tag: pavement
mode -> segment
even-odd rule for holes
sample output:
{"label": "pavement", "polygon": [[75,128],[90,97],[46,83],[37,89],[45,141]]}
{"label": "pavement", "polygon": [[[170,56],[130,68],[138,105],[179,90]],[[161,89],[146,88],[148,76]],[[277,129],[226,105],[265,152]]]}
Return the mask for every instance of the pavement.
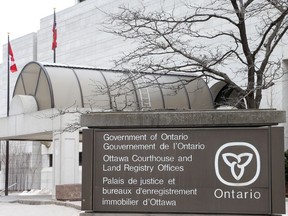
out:
{"label": "pavement", "polygon": [[0,198],[0,215],[3,216],[40,216],[38,215],[45,216],[79,216],[81,209],[81,201],[58,201],[53,199],[51,195],[33,195],[29,196],[29,195],[22,196],[18,194],[12,193],[7,196],[1,195]]}

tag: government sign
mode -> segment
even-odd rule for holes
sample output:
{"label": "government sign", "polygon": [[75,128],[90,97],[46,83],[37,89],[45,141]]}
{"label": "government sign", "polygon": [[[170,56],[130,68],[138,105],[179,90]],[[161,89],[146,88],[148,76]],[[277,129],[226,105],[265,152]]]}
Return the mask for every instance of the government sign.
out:
{"label": "government sign", "polygon": [[[275,133],[284,132],[281,128],[262,127],[264,128],[244,128],[168,129],[154,129],[104,130],[90,129],[85,132],[87,137],[83,146],[83,158],[87,160],[83,165],[83,208],[90,208],[96,212],[132,212],[179,213],[268,214],[274,211],[272,202],[277,196],[272,191],[272,186],[278,176],[271,163],[272,157],[282,157],[283,152],[271,150],[271,146],[283,146],[282,141],[276,139]],[[91,164],[84,168],[84,164]]]}

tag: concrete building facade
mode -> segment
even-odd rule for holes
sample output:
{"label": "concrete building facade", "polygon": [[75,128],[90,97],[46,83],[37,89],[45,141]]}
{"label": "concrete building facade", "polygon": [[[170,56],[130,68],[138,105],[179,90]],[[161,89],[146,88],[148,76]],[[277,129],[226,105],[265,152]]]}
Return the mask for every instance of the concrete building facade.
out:
{"label": "concrete building facade", "polygon": [[[81,167],[79,163],[82,148],[79,136],[79,131],[60,133],[53,133],[62,129],[76,116],[72,115],[60,115],[53,119],[49,118],[41,118],[30,115],[22,115],[26,112],[23,106],[14,112],[19,115],[11,116],[9,121],[5,118],[6,114],[6,103],[7,73],[0,73],[0,115],[3,119],[0,125],[8,125],[6,133],[19,135],[18,139],[25,140],[26,151],[36,155],[41,150],[41,160],[35,159],[36,163],[41,165],[41,171],[38,170],[33,185],[19,188],[18,189],[46,188],[53,189],[55,185],[60,184],[81,183]],[[129,50],[133,44],[111,34],[104,32],[102,24],[107,18],[103,12],[117,12],[119,6],[127,1],[121,0],[87,0],[85,1],[75,1],[75,5],[62,11],[57,11],[58,46],[56,52],[57,64],[71,65],[90,66],[98,68],[109,68],[113,67],[113,60],[120,56],[122,52]],[[10,73],[10,92],[13,92],[15,84],[18,78],[20,72],[27,63],[32,61],[53,63],[53,52],[51,48],[53,15],[40,19],[40,29],[36,32],[30,33],[19,38],[11,40],[15,59],[19,71],[15,73]],[[288,100],[282,96],[288,87],[286,75],[281,81],[277,82],[275,86],[268,90],[264,96],[262,108],[288,109]],[[147,5],[147,8],[156,8],[161,5],[169,9],[179,6],[181,8],[180,1],[148,0],[143,1],[133,1],[128,3],[131,7],[143,4]],[[7,71],[7,45],[4,45],[2,50],[3,54],[3,62],[0,66],[0,71]],[[42,134],[37,134],[26,139],[23,135],[26,131],[29,135],[34,130],[38,130],[40,126],[43,131],[49,131],[49,136]],[[279,56],[284,54],[283,64],[288,71],[288,50],[283,47],[280,50]],[[47,117],[60,111],[56,109],[46,110],[42,110],[42,115]],[[4,187],[4,167],[0,173],[0,189]],[[9,128],[11,124],[21,121],[21,126],[26,128],[18,128],[14,125]],[[24,101],[14,101],[14,108]],[[2,142],[2,153],[6,147]],[[286,137],[286,144],[288,147],[288,137]],[[14,143],[19,143],[16,138]],[[38,110],[31,110],[32,113]],[[6,137],[3,132],[2,137]],[[10,96],[12,101],[12,93]]]}

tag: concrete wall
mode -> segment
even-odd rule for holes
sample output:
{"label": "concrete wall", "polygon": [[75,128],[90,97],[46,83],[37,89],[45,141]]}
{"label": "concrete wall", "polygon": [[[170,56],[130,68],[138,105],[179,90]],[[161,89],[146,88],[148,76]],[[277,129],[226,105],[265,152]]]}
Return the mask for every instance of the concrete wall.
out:
{"label": "concrete wall", "polygon": [[[109,68],[113,66],[112,60],[114,60],[125,51],[129,51],[134,46],[138,44],[128,40],[126,41],[116,36],[102,31],[104,28],[102,24],[108,19],[103,11],[109,13],[118,11],[118,6],[128,1],[122,0],[87,0],[83,2],[61,11],[57,11],[57,25],[58,33],[57,62],[65,64],[84,65],[86,66],[91,65],[98,67]],[[30,61],[34,60],[46,62],[53,62],[53,52],[51,48],[53,15],[45,17],[40,20],[40,28],[38,32],[29,34],[11,41],[15,58],[19,72],[11,75],[11,90],[13,90],[14,84],[19,73],[23,66]],[[175,15],[183,13],[183,4],[179,1],[152,0],[138,1],[129,1],[129,7],[139,7],[139,5],[145,4],[148,10],[156,10],[161,7],[168,11],[174,9]],[[282,82],[278,81],[275,86],[264,92],[262,103],[262,108],[274,108],[281,109],[282,105],[282,95]],[[6,97],[7,77],[6,73],[0,73],[0,116],[6,114]],[[0,71],[7,71],[6,58],[7,60],[7,46],[5,45],[2,50],[3,54],[3,63],[0,67]],[[218,23],[213,23],[213,26],[202,26],[206,30],[217,28],[224,29],[228,27],[220,22]],[[276,51],[276,56],[282,59],[285,48],[281,47]],[[238,67],[233,62],[233,68]],[[249,25],[254,25],[251,21]],[[192,3],[197,3],[197,0]],[[223,41],[218,42],[223,44]]]}
{"label": "concrete wall", "polygon": [[[35,33],[30,33],[26,35],[15,40],[11,41],[11,44],[13,51],[14,56],[18,70],[18,72],[14,73],[10,73],[10,98],[12,97],[15,83],[21,70],[23,66],[27,64],[27,62],[37,60],[37,54],[36,50],[37,46],[37,34]],[[1,70],[0,79],[1,83],[0,84],[0,117],[5,116],[6,116],[7,98],[7,45],[4,45],[2,49],[3,55],[3,62],[0,66],[0,72]]]}

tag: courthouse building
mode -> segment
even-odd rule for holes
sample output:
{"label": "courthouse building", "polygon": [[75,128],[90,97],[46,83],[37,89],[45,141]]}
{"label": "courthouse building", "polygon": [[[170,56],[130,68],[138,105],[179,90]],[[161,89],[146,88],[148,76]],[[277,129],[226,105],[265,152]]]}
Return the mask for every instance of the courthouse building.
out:
{"label": "courthouse building", "polygon": [[[93,111],[112,111],[116,106],[118,110],[124,107],[123,98],[112,100],[109,92],[95,93],[95,84],[94,79],[106,86],[112,76],[118,81],[123,74],[108,69],[113,67],[112,61],[120,56],[122,52],[129,49],[130,44],[122,39],[101,30],[103,21],[107,19],[106,15],[101,11],[116,12],[119,5],[128,1],[120,0],[86,0],[76,2],[74,6],[56,13],[57,20],[58,42],[56,57],[57,63],[53,64],[53,52],[51,48],[53,15],[45,17],[40,20],[40,29],[36,31],[10,41],[12,45],[18,72],[10,74],[10,89],[11,95],[10,116],[6,118],[6,101],[7,73],[0,73],[0,115],[0,139],[10,139],[11,172],[9,185],[17,183],[14,189],[22,190],[27,189],[40,189],[47,188],[52,191],[59,184],[68,184],[81,183],[81,153],[82,149],[81,136],[81,129],[77,128],[80,113],[93,109]],[[130,105],[130,110],[143,110],[151,108],[158,109],[213,109],[213,94],[210,94],[208,86],[201,79],[197,84],[201,83],[201,91],[191,96],[191,92],[196,88],[193,83],[177,95],[166,97],[162,90],[138,90],[134,83],[129,84],[136,94],[130,96],[135,103]],[[264,96],[262,108],[272,108],[288,110],[288,101],[285,96],[288,89],[288,79],[285,77],[268,90]],[[1,151],[0,189],[4,188],[5,164],[5,142],[1,142]],[[144,0],[148,7],[155,8],[159,7],[159,2],[165,2],[166,6],[172,8],[181,1]],[[2,47],[3,57],[3,62],[0,66],[0,71],[7,71],[7,44]],[[283,64],[288,70],[288,49],[283,48]],[[23,163],[13,163],[13,156],[22,159]],[[130,1],[130,6],[137,5],[139,1]],[[175,79],[174,76],[167,79]],[[142,85],[138,81],[136,85]],[[92,94],[96,97],[91,99]]]}

